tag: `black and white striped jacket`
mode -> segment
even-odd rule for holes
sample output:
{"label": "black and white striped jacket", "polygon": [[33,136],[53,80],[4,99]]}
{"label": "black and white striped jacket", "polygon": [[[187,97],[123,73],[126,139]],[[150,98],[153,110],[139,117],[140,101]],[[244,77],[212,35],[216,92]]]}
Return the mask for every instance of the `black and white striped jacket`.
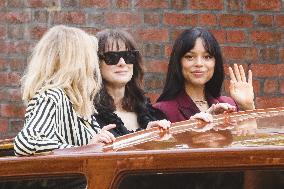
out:
{"label": "black and white striped jacket", "polygon": [[16,155],[21,156],[50,151],[55,149],[59,149],[85,145],[89,143],[90,139],[100,130],[99,126],[94,117],[88,121],[78,116],[74,109],[70,100],[63,90],[59,88],[53,88],[36,94],[33,99],[31,99],[26,110],[24,127],[20,133],[16,136],[14,144],[14,150]]}

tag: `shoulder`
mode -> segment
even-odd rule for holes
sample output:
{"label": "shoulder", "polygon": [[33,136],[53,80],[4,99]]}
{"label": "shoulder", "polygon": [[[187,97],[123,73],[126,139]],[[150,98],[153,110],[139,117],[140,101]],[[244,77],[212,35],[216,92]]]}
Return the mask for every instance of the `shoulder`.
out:
{"label": "shoulder", "polygon": [[153,107],[159,109],[163,111],[163,110],[167,110],[169,108],[178,107],[178,103],[177,103],[176,99],[171,99],[173,100],[161,101],[154,104],[153,103]]}
{"label": "shoulder", "polygon": [[34,96],[29,102],[28,105],[28,109],[29,107],[33,107],[36,105],[40,104],[44,102],[50,104],[61,104],[62,101],[64,101],[68,100],[68,98],[63,89],[59,88],[49,88],[51,89],[42,90],[37,92]]}

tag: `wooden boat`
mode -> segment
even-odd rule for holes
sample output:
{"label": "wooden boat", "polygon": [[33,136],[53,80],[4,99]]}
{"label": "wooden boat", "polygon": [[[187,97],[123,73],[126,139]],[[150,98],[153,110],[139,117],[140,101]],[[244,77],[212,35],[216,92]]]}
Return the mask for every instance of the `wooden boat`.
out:
{"label": "wooden boat", "polygon": [[[165,131],[158,128],[154,128],[119,137],[114,143],[107,145],[91,145],[54,151],[50,153],[29,157],[15,157],[9,156],[0,158],[0,183],[12,183],[22,179],[31,180],[43,178],[60,178],[78,176],[86,179],[88,189],[129,188],[134,186],[142,188],[172,188],[173,181],[176,188],[189,188],[192,183],[195,189],[203,181],[209,183],[218,180],[219,184],[223,182],[230,185],[230,188],[244,188],[248,189],[265,188],[269,183],[269,188],[284,188],[284,107],[261,109],[216,115],[213,122],[209,124],[199,120],[194,121],[189,120],[172,124],[171,128]],[[235,176],[239,177],[238,183],[230,179]],[[208,179],[210,174],[213,179]]]}

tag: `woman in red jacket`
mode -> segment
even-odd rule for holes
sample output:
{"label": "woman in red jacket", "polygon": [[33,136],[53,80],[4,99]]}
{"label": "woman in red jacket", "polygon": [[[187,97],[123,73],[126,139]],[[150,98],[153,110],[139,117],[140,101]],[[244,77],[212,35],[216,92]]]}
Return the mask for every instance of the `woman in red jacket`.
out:
{"label": "woman in red jacket", "polygon": [[254,95],[252,83],[252,74],[249,70],[247,80],[243,67],[241,66],[234,65],[234,69],[229,68],[230,80],[230,93],[231,97],[221,96],[221,90],[224,78],[224,74],[223,61],[220,47],[217,41],[214,37],[208,30],[201,28],[194,28],[189,30],[185,30],[177,39],[174,44],[173,49],[171,53],[165,86],[162,93],[154,107],[159,109],[167,115],[168,120],[175,122],[186,120],[190,118],[193,115],[200,112],[206,112],[214,114],[222,113],[224,111],[232,111],[241,109],[245,110],[254,109]]}

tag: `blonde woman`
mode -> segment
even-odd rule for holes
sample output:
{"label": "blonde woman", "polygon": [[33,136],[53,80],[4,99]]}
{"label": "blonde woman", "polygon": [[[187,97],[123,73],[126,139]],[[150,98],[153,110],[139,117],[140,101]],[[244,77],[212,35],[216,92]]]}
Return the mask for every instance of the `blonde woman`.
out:
{"label": "blonde woman", "polygon": [[50,151],[56,149],[66,148],[101,142],[108,143],[115,140],[114,136],[106,130],[116,127],[113,125],[109,125],[100,130],[95,118],[91,116],[95,111],[93,104],[93,98],[101,88],[101,77],[98,63],[97,52],[97,40],[80,29],[60,25],[52,28],[43,36],[34,49],[26,72],[22,79],[23,100],[28,104],[25,116],[25,123],[21,132],[16,136],[14,146],[15,154],[20,156],[25,155],[31,155],[37,153]]}

